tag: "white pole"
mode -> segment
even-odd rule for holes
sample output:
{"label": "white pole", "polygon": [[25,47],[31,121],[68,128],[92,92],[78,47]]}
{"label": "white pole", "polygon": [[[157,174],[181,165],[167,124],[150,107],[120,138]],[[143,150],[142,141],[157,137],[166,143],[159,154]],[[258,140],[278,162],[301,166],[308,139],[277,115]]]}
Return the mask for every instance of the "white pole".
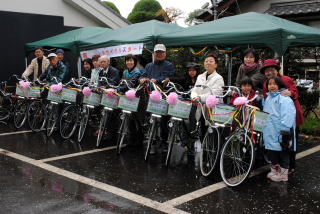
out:
{"label": "white pole", "polygon": [[284,73],[284,57],[282,54],[281,59],[281,65],[280,74],[283,75]]}
{"label": "white pole", "polygon": [[27,62],[27,57],[25,57],[25,67],[26,69],[28,65]]}
{"label": "white pole", "polygon": [[82,77],[81,76],[81,57],[79,56],[77,65],[79,66],[77,66],[78,72],[78,78]]}

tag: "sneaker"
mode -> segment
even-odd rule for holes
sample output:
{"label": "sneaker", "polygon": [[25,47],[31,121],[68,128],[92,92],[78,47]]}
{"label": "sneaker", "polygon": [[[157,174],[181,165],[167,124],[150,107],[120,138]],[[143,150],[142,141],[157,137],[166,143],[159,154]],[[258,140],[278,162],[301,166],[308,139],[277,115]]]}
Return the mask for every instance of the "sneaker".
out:
{"label": "sneaker", "polygon": [[267,174],[267,178],[269,178],[269,179],[273,176],[277,174],[280,170],[280,166],[278,165],[271,165],[270,169],[272,170]]}
{"label": "sneaker", "polygon": [[288,169],[282,168],[280,166],[280,172],[276,173],[275,175],[270,178],[273,181],[277,182],[284,181],[288,181]]}

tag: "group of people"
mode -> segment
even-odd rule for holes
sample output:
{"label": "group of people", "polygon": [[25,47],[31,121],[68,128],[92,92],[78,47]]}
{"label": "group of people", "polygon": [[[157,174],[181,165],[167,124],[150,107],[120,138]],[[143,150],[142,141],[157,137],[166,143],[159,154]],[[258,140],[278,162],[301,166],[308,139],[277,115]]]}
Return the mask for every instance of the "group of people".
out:
{"label": "group of people", "polygon": [[[249,49],[244,52],[243,62],[239,68],[236,80],[235,85],[241,89],[241,94],[234,93],[230,101],[232,105],[237,96],[246,96],[249,100],[254,97],[257,91],[264,95],[262,100],[253,100],[250,104],[258,107],[269,114],[263,133],[263,138],[265,146],[268,152],[268,156],[271,161],[271,170],[267,177],[274,181],[288,181],[288,175],[295,170],[295,156],[298,128],[304,121],[301,107],[298,100],[299,96],[296,86],[291,78],[280,74],[280,66],[278,61],[274,59],[266,59],[263,64],[259,63],[259,54],[253,49]],[[90,59],[84,59],[82,64],[83,68],[81,75],[89,79],[94,83],[99,83],[100,77],[106,77],[116,85],[119,83],[121,78],[134,81],[141,84],[150,81],[159,85],[163,85],[170,81],[180,83],[185,90],[192,89],[191,94],[191,100],[205,102],[209,95],[223,95],[224,79],[217,71],[218,65],[218,58],[213,54],[209,54],[205,57],[203,65],[206,72],[200,74],[200,65],[196,63],[188,63],[187,68],[186,76],[178,78],[175,73],[175,69],[172,63],[166,60],[166,47],[162,44],[158,44],[154,46],[153,57],[154,61],[146,65],[144,70],[138,68],[138,61],[136,56],[132,55],[125,56],[125,61],[126,69],[121,73],[115,68],[110,65],[110,57],[95,55]],[[40,48],[35,50],[36,57],[31,63],[23,74],[23,76],[28,76],[32,74],[34,79],[45,79],[49,82],[53,81],[52,78],[56,77],[59,81],[64,82],[67,75],[68,68],[63,61],[58,59],[57,53],[53,53],[49,54],[47,59],[43,54],[43,50]],[[195,122],[204,121],[194,116],[198,110],[197,106],[193,106],[190,116],[190,127],[195,127]],[[204,85],[208,87],[193,87],[196,85]]]}

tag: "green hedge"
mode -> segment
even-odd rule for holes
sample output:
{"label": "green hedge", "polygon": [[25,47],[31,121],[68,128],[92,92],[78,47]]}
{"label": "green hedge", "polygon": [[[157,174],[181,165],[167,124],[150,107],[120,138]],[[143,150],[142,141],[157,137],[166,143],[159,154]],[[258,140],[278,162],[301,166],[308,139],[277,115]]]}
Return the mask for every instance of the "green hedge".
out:
{"label": "green hedge", "polygon": [[316,136],[320,135],[320,119],[318,118],[312,117],[314,118],[308,117],[306,118],[305,119],[305,123],[300,128],[300,132],[303,134],[312,135],[316,135]]}

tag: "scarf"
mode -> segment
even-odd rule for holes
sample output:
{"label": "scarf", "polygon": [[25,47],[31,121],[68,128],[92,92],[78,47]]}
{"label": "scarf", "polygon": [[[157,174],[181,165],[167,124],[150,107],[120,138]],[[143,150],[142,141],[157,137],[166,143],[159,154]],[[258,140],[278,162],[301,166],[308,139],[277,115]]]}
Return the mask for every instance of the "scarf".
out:
{"label": "scarf", "polygon": [[254,63],[250,65],[248,65],[244,63],[241,65],[242,70],[245,72],[250,72],[255,71],[258,67],[258,63]]}

